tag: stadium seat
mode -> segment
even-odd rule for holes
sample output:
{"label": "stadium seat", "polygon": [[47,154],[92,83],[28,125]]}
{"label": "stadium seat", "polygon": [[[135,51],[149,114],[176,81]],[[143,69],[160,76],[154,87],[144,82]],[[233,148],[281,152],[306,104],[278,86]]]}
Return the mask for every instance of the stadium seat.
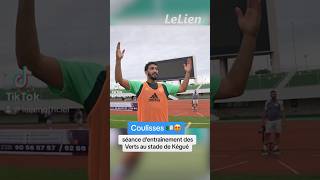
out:
{"label": "stadium seat", "polygon": [[284,79],[287,74],[288,73],[278,73],[276,74],[271,74],[253,75],[249,77],[246,88],[247,90],[262,89],[269,89],[277,87],[278,84]]}
{"label": "stadium seat", "polygon": [[307,70],[303,71],[299,71],[295,73],[295,74],[291,79],[287,85],[287,87],[307,86],[308,85],[316,85],[320,84],[320,70]]}

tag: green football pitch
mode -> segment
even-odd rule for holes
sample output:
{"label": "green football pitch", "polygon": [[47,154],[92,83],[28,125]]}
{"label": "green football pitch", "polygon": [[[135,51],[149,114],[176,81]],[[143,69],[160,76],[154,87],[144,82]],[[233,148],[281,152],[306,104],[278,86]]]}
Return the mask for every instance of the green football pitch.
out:
{"label": "green football pitch", "polygon": [[[169,121],[172,122],[184,122],[188,123],[191,122],[191,124],[190,128],[209,128],[210,122],[210,121],[209,117],[200,117],[182,116],[169,116]],[[127,128],[127,123],[130,121],[137,121],[137,116],[135,115],[119,115],[111,114],[110,117],[110,124],[111,128]]]}
{"label": "green football pitch", "polygon": [[[63,170],[59,169],[39,168],[27,168],[7,167],[0,167],[0,179],[3,180],[87,180],[87,174],[86,169],[76,170]],[[31,163],[33,162],[28,162]]]}
{"label": "green football pitch", "polygon": [[[155,178],[150,178],[155,180],[172,179],[173,174],[175,174],[175,180],[193,180],[194,178],[198,180],[197,177],[201,180],[207,180],[205,173],[207,173],[203,171],[203,165],[200,167],[194,164],[198,162],[205,163],[202,158],[198,159],[197,160],[195,156],[195,161],[191,164],[185,164],[181,161],[177,163],[171,164],[170,163],[166,164],[165,162],[167,158],[171,158],[172,155],[167,156],[166,159],[160,159],[164,157],[162,155],[153,160],[162,161],[159,165],[153,163],[146,159],[151,158],[148,153],[144,159],[145,163],[150,163],[149,166],[146,164],[141,166],[137,168],[137,172],[134,173],[130,180],[149,180],[151,175]],[[3,180],[87,180],[87,174],[85,169],[81,170],[60,170],[56,169],[34,168],[1,167],[0,168],[0,179]],[[222,175],[211,176],[211,180],[278,180],[319,180],[320,176],[263,176],[241,175],[226,176]],[[159,168],[164,168],[160,171],[155,173],[155,164]],[[115,164],[117,159],[111,158],[113,164]],[[118,152],[113,152],[114,156]],[[174,167],[179,164],[181,164],[177,167]]]}
{"label": "green football pitch", "polygon": [[[143,153],[138,165],[134,171],[132,175],[128,180],[192,180],[209,180],[204,178],[209,174],[209,164],[208,149],[207,145],[202,144],[194,146],[193,151],[194,152],[184,153]],[[110,148],[111,156],[111,173],[118,166],[122,159],[124,154],[119,147],[114,146]]]}
{"label": "green football pitch", "polygon": [[291,175],[286,176],[282,175],[276,176],[266,176],[248,175],[232,175],[234,176],[221,175],[213,176],[215,175],[211,176],[211,180],[319,180],[320,178],[320,176],[298,176],[294,175],[290,176]]}

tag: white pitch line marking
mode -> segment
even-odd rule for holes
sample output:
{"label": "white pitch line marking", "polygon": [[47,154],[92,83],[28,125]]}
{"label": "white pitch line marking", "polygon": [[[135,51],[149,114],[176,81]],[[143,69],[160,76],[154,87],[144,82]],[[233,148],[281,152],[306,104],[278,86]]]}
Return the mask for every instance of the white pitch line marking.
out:
{"label": "white pitch line marking", "polygon": [[285,167],[289,170],[296,175],[299,175],[300,173],[298,171],[291,167],[287,164],[280,160],[277,160],[279,164],[280,164]]}
{"label": "white pitch line marking", "polygon": [[179,116],[185,114],[184,112],[180,112],[182,113],[178,113],[173,116]]}
{"label": "white pitch line marking", "polygon": [[250,161],[243,161],[241,162],[232,164],[221,168],[214,169],[213,172],[215,172],[227,169],[235,167],[240,166],[249,162]]}
{"label": "white pitch line marking", "polygon": [[202,117],[206,117],[201,113],[197,112],[195,113]]}
{"label": "white pitch line marking", "polygon": [[208,123],[192,123],[192,125],[197,124],[201,125],[202,124],[210,124]]}
{"label": "white pitch line marking", "polygon": [[128,122],[133,120],[112,120],[110,121],[121,122]]}
{"label": "white pitch line marking", "polygon": [[185,129],[191,128],[190,127],[192,123],[193,122],[188,122],[187,127],[186,125]]}

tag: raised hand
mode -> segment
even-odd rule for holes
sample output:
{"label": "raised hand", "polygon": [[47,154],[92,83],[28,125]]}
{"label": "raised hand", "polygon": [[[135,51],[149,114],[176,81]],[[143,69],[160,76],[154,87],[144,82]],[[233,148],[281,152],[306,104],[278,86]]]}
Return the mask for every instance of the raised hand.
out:
{"label": "raised hand", "polygon": [[185,72],[186,72],[190,73],[192,69],[192,60],[193,59],[189,58],[188,57],[187,62],[188,63],[184,64],[184,68]]}
{"label": "raised hand", "polygon": [[122,50],[121,52],[120,43],[120,42],[117,43],[116,54],[116,59],[117,61],[121,61],[122,57],[123,58],[125,51],[126,50]]}
{"label": "raised hand", "polygon": [[258,36],[257,35],[258,33],[260,28],[261,18],[261,0],[247,0],[247,9],[244,15],[242,11],[239,7],[235,7],[235,11],[238,18],[238,23],[241,30],[244,35]]}

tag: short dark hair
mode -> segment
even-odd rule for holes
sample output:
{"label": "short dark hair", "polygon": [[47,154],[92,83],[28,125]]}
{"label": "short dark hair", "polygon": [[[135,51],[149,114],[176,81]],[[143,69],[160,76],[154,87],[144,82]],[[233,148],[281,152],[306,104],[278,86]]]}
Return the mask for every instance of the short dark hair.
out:
{"label": "short dark hair", "polygon": [[158,66],[159,65],[155,62],[149,62],[145,65],[144,70],[147,71],[150,65],[154,65]]}
{"label": "short dark hair", "polygon": [[270,93],[276,93],[278,91],[275,90],[271,90]]}

